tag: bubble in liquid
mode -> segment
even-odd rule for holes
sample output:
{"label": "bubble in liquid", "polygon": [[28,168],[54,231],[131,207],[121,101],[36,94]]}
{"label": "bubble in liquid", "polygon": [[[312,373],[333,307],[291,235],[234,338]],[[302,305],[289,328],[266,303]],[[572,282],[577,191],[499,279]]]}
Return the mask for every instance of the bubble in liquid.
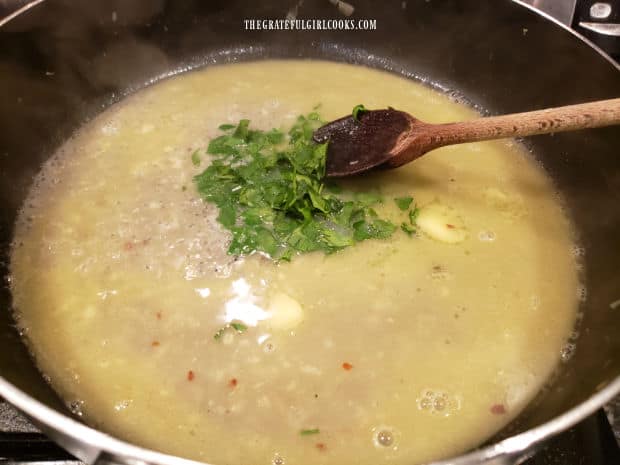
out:
{"label": "bubble in liquid", "polygon": [[429,413],[444,416],[449,416],[457,411],[461,409],[461,403],[460,396],[451,394],[442,390],[430,389],[424,389],[421,393],[420,397],[416,401],[419,409]]}
{"label": "bubble in liquid", "polygon": [[276,454],[272,460],[272,465],[285,465],[285,461],[283,457],[278,454]]}
{"label": "bubble in liquid", "polygon": [[373,428],[372,433],[373,434],[372,438],[374,446],[378,448],[389,448],[396,449],[398,446],[398,442],[400,438],[400,432],[394,428],[389,426],[381,425]]}
{"label": "bubble in liquid", "polygon": [[566,342],[560,351],[560,355],[562,362],[568,362],[573,356],[576,350],[576,344],[575,344],[571,342]]}
{"label": "bubble in liquid", "polygon": [[114,405],[114,409],[119,412],[124,410],[133,402],[130,400],[125,399],[118,402]]}
{"label": "bubble in liquid", "polygon": [[479,232],[478,237],[480,241],[485,242],[491,242],[495,240],[496,238],[496,234],[492,231],[484,230]]}
{"label": "bubble in liquid", "polygon": [[577,246],[573,246],[571,252],[574,257],[579,258],[585,256],[585,254],[586,252],[584,247]]}
{"label": "bubble in liquid", "polygon": [[378,444],[384,446],[388,446],[392,445],[393,441],[393,436],[391,432],[391,431],[386,430],[382,430],[378,432],[376,436],[376,440]]}
{"label": "bubble in liquid", "polygon": [[432,408],[432,402],[430,398],[424,397],[418,403],[419,408],[423,410],[428,410]]}
{"label": "bubble in liquid", "polygon": [[84,401],[82,400],[74,400],[70,402],[69,401],[68,407],[71,413],[76,416],[81,417],[83,416],[83,410]]}
{"label": "bubble in liquid", "polygon": [[446,406],[446,402],[444,398],[440,397],[434,400],[433,407],[436,411],[443,411]]}
{"label": "bubble in liquid", "polygon": [[579,286],[577,290],[577,296],[579,301],[581,302],[585,302],[587,299],[587,288],[586,290],[585,286]]}
{"label": "bubble in liquid", "polygon": [[74,256],[82,256],[83,254],[83,249],[79,248],[73,248],[71,251],[71,255]]}
{"label": "bubble in liquid", "polygon": [[119,125],[115,122],[109,121],[101,127],[101,132],[105,135],[110,135],[117,134],[119,130]]}

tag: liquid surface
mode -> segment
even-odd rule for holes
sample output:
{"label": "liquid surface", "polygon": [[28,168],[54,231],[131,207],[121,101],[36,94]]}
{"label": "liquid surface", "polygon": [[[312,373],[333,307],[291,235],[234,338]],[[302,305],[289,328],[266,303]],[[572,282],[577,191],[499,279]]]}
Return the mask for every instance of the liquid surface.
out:
{"label": "liquid surface", "polygon": [[[282,61],[221,66],[186,74],[153,85],[109,109],[81,130],[44,168],[18,222],[12,254],[12,283],[17,316],[40,366],[58,392],[88,423],[139,445],[215,464],[410,464],[446,457],[475,447],[512,419],[541,388],[556,365],[575,318],[577,281],[569,224],[544,173],[512,142],[488,142],[442,148],[401,169],[349,182],[352,189],[378,187],[385,200],[380,213],[397,221],[402,214],[391,199],[411,195],[422,208],[429,206],[430,226],[411,238],[400,230],[386,241],[367,241],[333,255],[306,254],[279,265],[257,255],[238,260],[226,254],[228,236],[217,224],[215,208],[201,201],[191,179],[207,165],[193,166],[190,156],[195,149],[205,147],[221,123],[247,118],[258,128],[287,127],[318,104],[324,120],[341,117],[361,102],[369,108],[397,107],[433,124],[476,117],[471,110],[411,81],[366,68],[323,62]],[[431,226],[439,211],[457,219],[460,235],[451,243],[438,241]],[[249,327],[242,334],[228,327],[217,341],[213,336],[229,322],[242,322]]]}

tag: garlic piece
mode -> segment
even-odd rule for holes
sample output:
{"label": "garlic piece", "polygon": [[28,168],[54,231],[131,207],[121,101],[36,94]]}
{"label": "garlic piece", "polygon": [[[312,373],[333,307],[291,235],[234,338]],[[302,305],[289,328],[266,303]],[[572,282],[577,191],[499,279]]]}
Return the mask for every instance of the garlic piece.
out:
{"label": "garlic piece", "polygon": [[419,229],[431,238],[438,241],[451,244],[459,243],[465,240],[468,236],[468,232],[463,221],[453,208],[437,203],[431,203],[421,209],[416,219],[416,223]]}
{"label": "garlic piece", "polygon": [[291,329],[300,324],[303,319],[303,311],[301,306],[298,301],[286,294],[280,292],[273,295],[269,300],[268,311],[270,317],[268,321],[269,325],[274,329]]}

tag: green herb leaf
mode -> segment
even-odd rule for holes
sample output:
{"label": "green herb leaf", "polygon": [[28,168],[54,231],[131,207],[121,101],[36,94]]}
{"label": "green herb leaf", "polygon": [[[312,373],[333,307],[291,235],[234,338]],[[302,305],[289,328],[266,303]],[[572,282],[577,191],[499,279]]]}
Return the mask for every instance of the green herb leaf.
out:
{"label": "green herb leaf", "polygon": [[200,150],[196,150],[192,153],[191,158],[192,162],[194,166],[199,166],[201,161],[199,151]]}
{"label": "green herb leaf", "polygon": [[261,252],[276,260],[289,260],[297,253],[320,251],[330,254],[363,240],[388,238],[395,230],[395,225],[379,217],[372,207],[383,201],[377,192],[346,192],[336,187],[326,185],[324,179],[327,144],[316,144],[312,138],[314,131],[323,124],[317,112],[298,117],[287,133],[280,130],[261,131],[251,128],[249,120],[241,120],[236,126],[224,125],[219,127],[225,133],[209,141],[207,152],[211,157],[211,164],[194,179],[198,191],[205,200],[215,204],[219,210],[218,220],[232,235],[228,254],[245,255]]}
{"label": "green herb leaf", "polygon": [[223,131],[227,131],[236,128],[236,125],[232,124],[222,124],[217,128]]}
{"label": "green herb leaf", "polygon": [[214,334],[214,339],[217,341],[221,339],[221,338],[224,334],[226,329],[226,327],[224,327],[220,329]]}
{"label": "green herb leaf", "polygon": [[409,218],[410,224],[414,225],[416,224],[416,220],[420,212],[420,210],[416,205],[416,207],[409,211]]}
{"label": "green herb leaf", "polygon": [[382,202],[382,197],[378,193],[374,192],[362,192],[355,195],[355,200],[365,206],[369,206],[377,204]]}
{"label": "green herb leaf", "polygon": [[238,332],[243,332],[247,330],[247,326],[241,323],[236,322],[232,322],[231,324],[230,322],[230,326]]}
{"label": "green herb leaf", "polygon": [[240,139],[245,139],[248,137],[250,120],[246,119],[242,119],[237,126],[234,133],[233,132],[233,137]]}
{"label": "green herb leaf", "polygon": [[416,232],[416,227],[412,226],[412,225],[405,222],[403,222],[400,227],[401,227],[401,231],[402,230],[410,236]]}
{"label": "green herb leaf", "polygon": [[376,219],[370,222],[366,221],[360,221],[354,224],[354,236],[355,240],[360,241],[368,239],[385,239],[391,236],[397,227],[391,222],[379,219]]}
{"label": "green herb leaf", "polygon": [[300,433],[301,436],[305,436],[319,434],[320,432],[321,431],[317,428],[315,429],[309,429],[301,430]]}
{"label": "green herb leaf", "polygon": [[399,209],[403,211],[407,210],[410,206],[414,198],[410,197],[402,197],[400,198],[395,198],[394,200]]}
{"label": "green herb leaf", "polygon": [[231,202],[222,202],[220,205],[220,212],[217,219],[225,228],[231,229],[235,225],[236,221],[236,212],[234,204]]}
{"label": "green herb leaf", "polygon": [[248,328],[245,324],[238,322],[231,322],[218,330],[214,335],[214,338],[217,342],[221,339],[228,329],[232,328],[233,329],[239,333],[241,333],[245,332]]}
{"label": "green herb leaf", "polygon": [[360,118],[361,114],[368,111],[364,106],[363,104],[358,104],[353,108],[352,112],[352,116],[354,120],[359,121],[359,116]]}

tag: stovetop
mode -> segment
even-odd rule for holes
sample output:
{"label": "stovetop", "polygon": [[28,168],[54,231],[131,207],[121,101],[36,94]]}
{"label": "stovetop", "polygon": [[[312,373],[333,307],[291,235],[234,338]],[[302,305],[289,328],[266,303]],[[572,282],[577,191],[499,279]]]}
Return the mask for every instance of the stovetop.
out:
{"label": "stovetop", "polygon": [[[620,396],[608,405],[569,430],[549,441],[544,449],[523,464],[526,465],[620,465]],[[545,12],[586,37],[620,63],[620,0],[522,0]],[[0,463],[7,462],[13,464],[41,462],[60,464],[76,464],[76,459],[52,442],[19,413],[0,398]],[[0,0],[0,18],[10,12],[14,7],[23,5],[28,0]]]}
{"label": "stovetop", "polygon": [[620,63],[620,0],[521,0],[526,3],[546,13],[565,25],[570,27],[588,39],[604,51],[616,61]]}

